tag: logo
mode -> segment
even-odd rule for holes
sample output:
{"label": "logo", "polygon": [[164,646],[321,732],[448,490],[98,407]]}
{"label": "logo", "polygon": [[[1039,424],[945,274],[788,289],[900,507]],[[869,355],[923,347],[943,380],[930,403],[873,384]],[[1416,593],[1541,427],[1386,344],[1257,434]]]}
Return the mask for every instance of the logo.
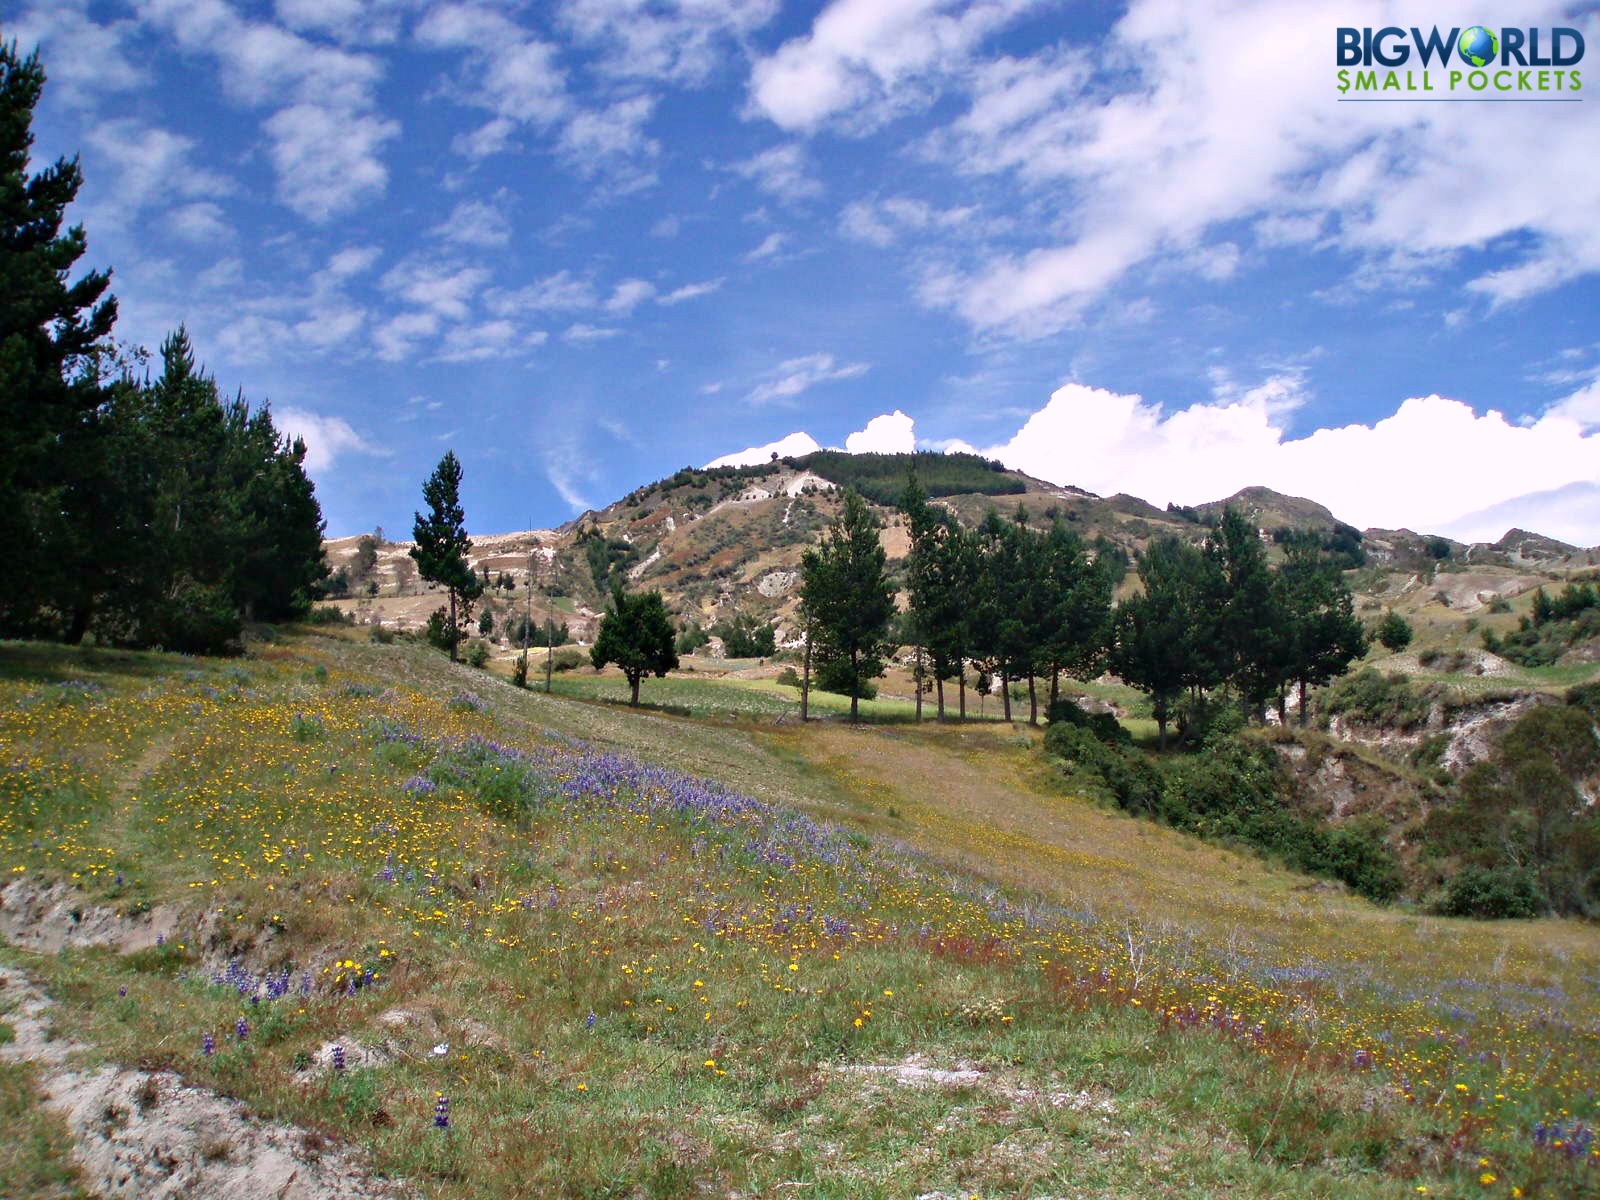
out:
{"label": "logo", "polygon": [[1493,32],[1484,26],[1475,25],[1461,33],[1458,43],[1459,56],[1472,67],[1482,68],[1491,65],[1499,53],[1499,40]]}
{"label": "logo", "polygon": [[[1492,27],[1475,24],[1464,28],[1339,27],[1335,32],[1336,89],[1345,100],[1465,101],[1470,100],[1579,102],[1583,84],[1580,66],[1586,48],[1582,32],[1571,27]],[[1451,66],[1458,61],[1467,69]]]}

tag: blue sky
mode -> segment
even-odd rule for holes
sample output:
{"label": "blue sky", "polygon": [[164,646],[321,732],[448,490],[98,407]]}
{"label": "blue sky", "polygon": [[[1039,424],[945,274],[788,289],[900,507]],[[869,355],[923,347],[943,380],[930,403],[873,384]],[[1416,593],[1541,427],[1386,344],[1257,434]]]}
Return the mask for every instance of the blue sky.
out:
{"label": "blue sky", "polygon": [[307,438],[330,533],[408,532],[422,481],[447,447],[463,459],[468,525],[481,533],[555,524],[654,478],[793,435],[854,449],[975,448],[1055,482],[1193,504],[1258,482],[1325,502],[1346,520],[1493,538],[1516,523],[1587,544],[1600,543],[1600,95],[1574,103],[1338,103],[1333,30],[1343,24],[1576,26],[1600,55],[1600,21],[1559,4],[1525,4],[1465,18],[1432,4],[1136,0],[1126,7],[1027,0],[562,0],[441,3],[436,0],[27,0],[6,4],[0,30],[41,51],[50,79],[35,125],[37,158],[79,153],[86,178],[74,215],[90,233],[89,263],[114,267],[122,339],[150,347],[184,321],[209,369]]}

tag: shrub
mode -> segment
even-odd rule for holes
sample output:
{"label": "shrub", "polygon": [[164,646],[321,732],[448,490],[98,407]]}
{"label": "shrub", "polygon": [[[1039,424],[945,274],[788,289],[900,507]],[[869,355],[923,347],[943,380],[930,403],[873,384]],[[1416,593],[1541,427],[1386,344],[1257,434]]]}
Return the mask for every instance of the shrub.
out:
{"label": "shrub", "polygon": [[1523,868],[1506,866],[1496,867],[1468,866],[1459,871],[1447,884],[1444,896],[1438,905],[1438,911],[1444,915],[1474,917],[1485,919],[1517,919],[1537,916],[1543,909],[1532,874]]}
{"label": "shrub", "polygon": [[1398,652],[1410,644],[1413,638],[1413,628],[1406,618],[1390,609],[1377,627],[1375,633],[1376,638],[1384,647],[1392,652]]}
{"label": "shrub", "polygon": [[1143,755],[1119,742],[1108,742],[1087,726],[1057,720],[1046,729],[1045,750],[1062,761],[1069,780],[1090,793],[1112,801],[1128,811],[1146,815],[1158,813],[1163,788],[1161,776]]}
{"label": "shrub", "polygon": [[1405,729],[1423,722],[1431,711],[1431,697],[1413,687],[1406,677],[1398,673],[1384,674],[1370,667],[1339,680],[1323,694],[1321,709],[1329,715],[1343,715],[1358,723]]}
{"label": "shrub", "polygon": [[1047,719],[1051,725],[1068,725],[1089,730],[1099,740],[1112,745],[1131,745],[1131,736],[1112,713],[1089,713],[1074,701],[1069,699],[1059,699],[1048,708]]}
{"label": "shrub", "polygon": [[470,667],[481,669],[485,667],[489,661],[490,653],[488,645],[480,640],[474,640],[468,645],[465,657],[467,663]]}
{"label": "shrub", "polygon": [[311,608],[306,617],[307,623],[318,626],[345,624],[353,624],[354,620],[353,615],[346,613],[334,605],[319,605]]}
{"label": "shrub", "polygon": [[791,665],[779,672],[776,678],[776,683],[780,685],[798,688],[803,684],[799,675]]}

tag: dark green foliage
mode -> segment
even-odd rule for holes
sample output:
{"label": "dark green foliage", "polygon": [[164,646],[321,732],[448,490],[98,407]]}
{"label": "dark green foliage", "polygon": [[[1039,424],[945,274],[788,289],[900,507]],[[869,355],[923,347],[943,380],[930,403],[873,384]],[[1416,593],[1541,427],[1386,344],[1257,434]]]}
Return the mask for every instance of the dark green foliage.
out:
{"label": "dark green foliage", "polygon": [[470,619],[471,603],[482,593],[483,585],[468,563],[467,556],[473,546],[466,531],[459,491],[463,473],[460,463],[452,451],[447,451],[423,488],[423,498],[428,507],[428,515],[414,514],[413,536],[415,544],[409,552],[423,579],[446,587],[449,598],[445,638],[452,661],[456,660],[462,622]]}
{"label": "dark green foliage", "polygon": [[1153,540],[1140,558],[1138,570],[1145,591],[1118,603],[1112,620],[1111,668],[1126,682],[1151,696],[1163,748],[1175,705],[1186,689],[1204,689],[1219,681],[1207,628],[1208,596],[1212,589],[1206,559],[1197,549],[1175,538]]}
{"label": "dark green foliage", "polygon": [[1405,675],[1397,673],[1384,674],[1369,666],[1334,683],[1321,697],[1321,710],[1329,715],[1340,715],[1359,724],[1374,725],[1404,731],[1427,720],[1433,699],[1431,695],[1414,687]]}
{"label": "dark green foliage", "polygon": [[1322,685],[1347,670],[1351,662],[1363,655],[1367,649],[1364,629],[1354,614],[1353,597],[1336,564],[1323,557],[1319,548],[1302,542],[1290,545],[1287,560],[1272,577],[1280,626],[1269,634],[1280,650],[1276,657],[1281,669],[1278,702],[1280,720],[1286,719],[1284,689],[1297,682],[1300,689],[1302,725],[1308,720],[1306,700],[1308,687]]}
{"label": "dark green foliage", "polygon": [[1532,874],[1524,868],[1512,866],[1489,867],[1467,866],[1451,877],[1436,910],[1444,915],[1488,919],[1518,919],[1535,917],[1545,910]]}
{"label": "dark green foliage", "polygon": [[1229,506],[1206,541],[1204,552],[1209,569],[1206,579],[1211,592],[1207,606],[1209,653],[1213,656],[1218,673],[1236,689],[1250,713],[1259,712],[1290,676],[1291,649],[1282,634],[1288,624],[1278,590],[1268,569],[1265,548],[1255,527],[1240,511]]}
{"label": "dark green foliage", "polygon": [[1495,871],[1524,870],[1532,876],[1541,908],[1590,916],[1600,914],[1600,815],[1586,800],[1581,786],[1600,765],[1600,749],[1589,712],[1577,705],[1544,705],[1527,712],[1506,732],[1496,754],[1470,768],[1461,779],[1457,803],[1434,810],[1428,825],[1429,837],[1442,852],[1455,855],[1462,864]]}
{"label": "dark green foliage", "polygon": [[[1047,717],[1051,727],[1072,726],[1087,730],[1102,741],[1114,745],[1131,745],[1132,737],[1112,713],[1089,713],[1074,701],[1067,699],[1056,700],[1049,707]],[[1049,745],[1049,734],[1047,730],[1046,744]]]}
{"label": "dark green foliage", "polygon": [[1600,593],[1591,582],[1570,583],[1558,596],[1550,597],[1541,587],[1534,595],[1531,615],[1520,619],[1518,629],[1499,639],[1491,630],[1485,630],[1483,637],[1485,648],[1521,665],[1533,667],[1551,665],[1576,644],[1600,637]]}
{"label": "dark green foliage", "polygon": [[1399,652],[1409,645],[1413,638],[1413,629],[1409,622],[1398,613],[1390,609],[1379,623],[1375,631],[1375,637],[1385,648],[1392,652]]}
{"label": "dark green foliage", "polygon": [[1591,720],[1600,720],[1600,681],[1573,686],[1566,692],[1565,699],[1566,704],[1578,707],[1589,714]]}
{"label": "dark green foliage", "polygon": [[471,667],[481,669],[485,667],[489,661],[490,653],[487,644],[480,640],[473,640],[468,645],[466,657],[467,664]]}
{"label": "dark green foliage", "polygon": [[858,702],[867,681],[882,675],[890,621],[894,614],[893,591],[886,577],[886,555],[878,537],[878,523],[857,491],[846,488],[842,511],[829,528],[820,545],[805,552],[802,558],[801,600],[812,632],[813,660],[819,672],[848,670],[849,681],[842,683],[852,700],[851,721],[859,720]]}
{"label": "dark green foliage", "polygon": [[525,614],[512,614],[507,617],[504,633],[512,646],[530,645],[536,648],[561,647],[570,640],[570,629],[565,621],[558,622],[552,617],[547,617],[544,622],[530,622]]}
{"label": "dark green foliage", "polygon": [[602,620],[590,657],[596,670],[614,662],[622,670],[630,683],[632,705],[638,706],[640,681],[647,673],[662,677],[679,664],[674,645],[674,630],[658,590],[629,596],[618,582],[613,587],[610,605]]}
{"label": "dark green foliage", "polygon": [[425,640],[432,646],[452,653],[460,638],[459,629],[452,629],[447,610],[441,606],[429,614],[425,629]]}
{"label": "dark green foliage", "polygon": [[691,621],[688,625],[678,636],[675,647],[679,655],[688,655],[708,644],[711,635],[696,622]]}
{"label": "dark green foliage", "polygon": [[819,663],[815,671],[814,686],[820,690],[858,700],[870,700],[876,698],[878,691],[876,683],[857,672],[848,659],[838,658]]}
{"label": "dark green foliage", "polygon": [[928,497],[938,497],[965,494],[1001,495],[1023,494],[1027,489],[1023,481],[1007,473],[1002,464],[973,455],[920,452],[916,454],[853,454],[825,449],[795,460],[794,466],[809,470],[843,488],[851,488],[878,505],[893,506],[900,501],[908,471],[914,468]]}
{"label": "dark green foliage", "polygon": [[602,595],[608,594],[615,584],[626,579],[627,569],[639,560],[639,552],[633,544],[623,539],[609,538],[591,526],[579,532],[577,543],[582,549],[596,590]]}
{"label": "dark green foliage", "polygon": [[116,313],[116,300],[106,295],[110,274],[91,271],[72,284],[68,277],[88,246],[83,227],[61,228],[82,181],[77,160],[60,159],[30,176],[31,122],[45,79],[36,54],[22,59],[15,43],[0,45],[0,537],[8,556],[0,588],[0,632],[52,632],[50,608],[93,557],[95,490],[81,483],[99,459],[96,414],[102,398],[97,375]]}
{"label": "dark green foliage", "polygon": [[1273,532],[1273,541],[1287,550],[1299,547],[1313,551],[1340,570],[1354,570],[1366,565],[1367,560],[1361,532],[1348,525],[1336,522],[1331,530],[1316,529],[1311,530],[1282,527]]}
{"label": "dark green foliage", "polygon": [[479,634],[483,637],[488,637],[492,635],[494,624],[494,617],[492,611],[486,607],[480,614],[477,624]]}
{"label": "dark green foliage", "polygon": [[1246,737],[1217,737],[1200,751],[1159,767],[1148,756],[1124,743],[1099,738],[1087,724],[1072,721],[1072,710],[1063,706],[1045,735],[1045,750],[1061,761],[1069,786],[1190,833],[1213,840],[1248,845],[1307,873],[1338,879],[1368,898],[1382,902],[1397,896],[1402,882],[1398,862],[1386,843],[1382,823],[1372,818],[1333,826],[1295,807],[1291,780],[1272,746]]}
{"label": "dark green foliage", "polygon": [[775,652],[775,630],[773,626],[748,612],[737,611],[713,627],[710,633],[723,639],[725,655],[730,658],[766,657]]}

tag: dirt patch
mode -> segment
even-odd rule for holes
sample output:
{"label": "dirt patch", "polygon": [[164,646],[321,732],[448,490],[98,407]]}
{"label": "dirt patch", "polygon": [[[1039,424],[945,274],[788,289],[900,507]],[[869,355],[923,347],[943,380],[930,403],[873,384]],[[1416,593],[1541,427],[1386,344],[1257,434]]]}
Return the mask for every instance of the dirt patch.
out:
{"label": "dirt patch", "polygon": [[124,914],[109,906],[86,904],[81,893],[66,882],[46,884],[18,878],[0,888],[0,937],[16,946],[52,955],[67,947],[110,947],[124,954],[151,947],[175,932],[180,914],[176,907],[163,905],[138,914]]}
{"label": "dirt patch", "polygon": [[185,1083],[177,1074],[106,1067],[84,1072],[67,1069],[68,1057],[88,1047],[51,1037],[48,1018],[51,1001],[22,971],[0,967],[0,994],[11,1003],[5,1018],[15,1031],[14,1041],[0,1048],[0,1056],[36,1062],[41,1068],[41,1090],[47,1106],[62,1113],[74,1140],[73,1155],[96,1194],[167,1200],[387,1200],[411,1194],[402,1184],[374,1176],[357,1151],[330,1143],[320,1135],[291,1126],[260,1121],[250,1116],[241,1103]]}
{"label": "dirt patch", "polygon": [[916,1088],[979,1088],[993,1097],[1017,1103],[1043,1103],[1055,1108],[1066,1108],[1083,1112],[1096,1112],[1108,1115],[1117,1111],[1110,1098],[1097,1098],[1084,1091],[1046,1091],[1009,1085],[975,1064],[960,1061],[950,1067],[936,1067],[925,1055],[914,1053],[898,1063],[886,1064],[841,1064],[832,1068],[840,1074],[885,1081],[898,1086]]}

